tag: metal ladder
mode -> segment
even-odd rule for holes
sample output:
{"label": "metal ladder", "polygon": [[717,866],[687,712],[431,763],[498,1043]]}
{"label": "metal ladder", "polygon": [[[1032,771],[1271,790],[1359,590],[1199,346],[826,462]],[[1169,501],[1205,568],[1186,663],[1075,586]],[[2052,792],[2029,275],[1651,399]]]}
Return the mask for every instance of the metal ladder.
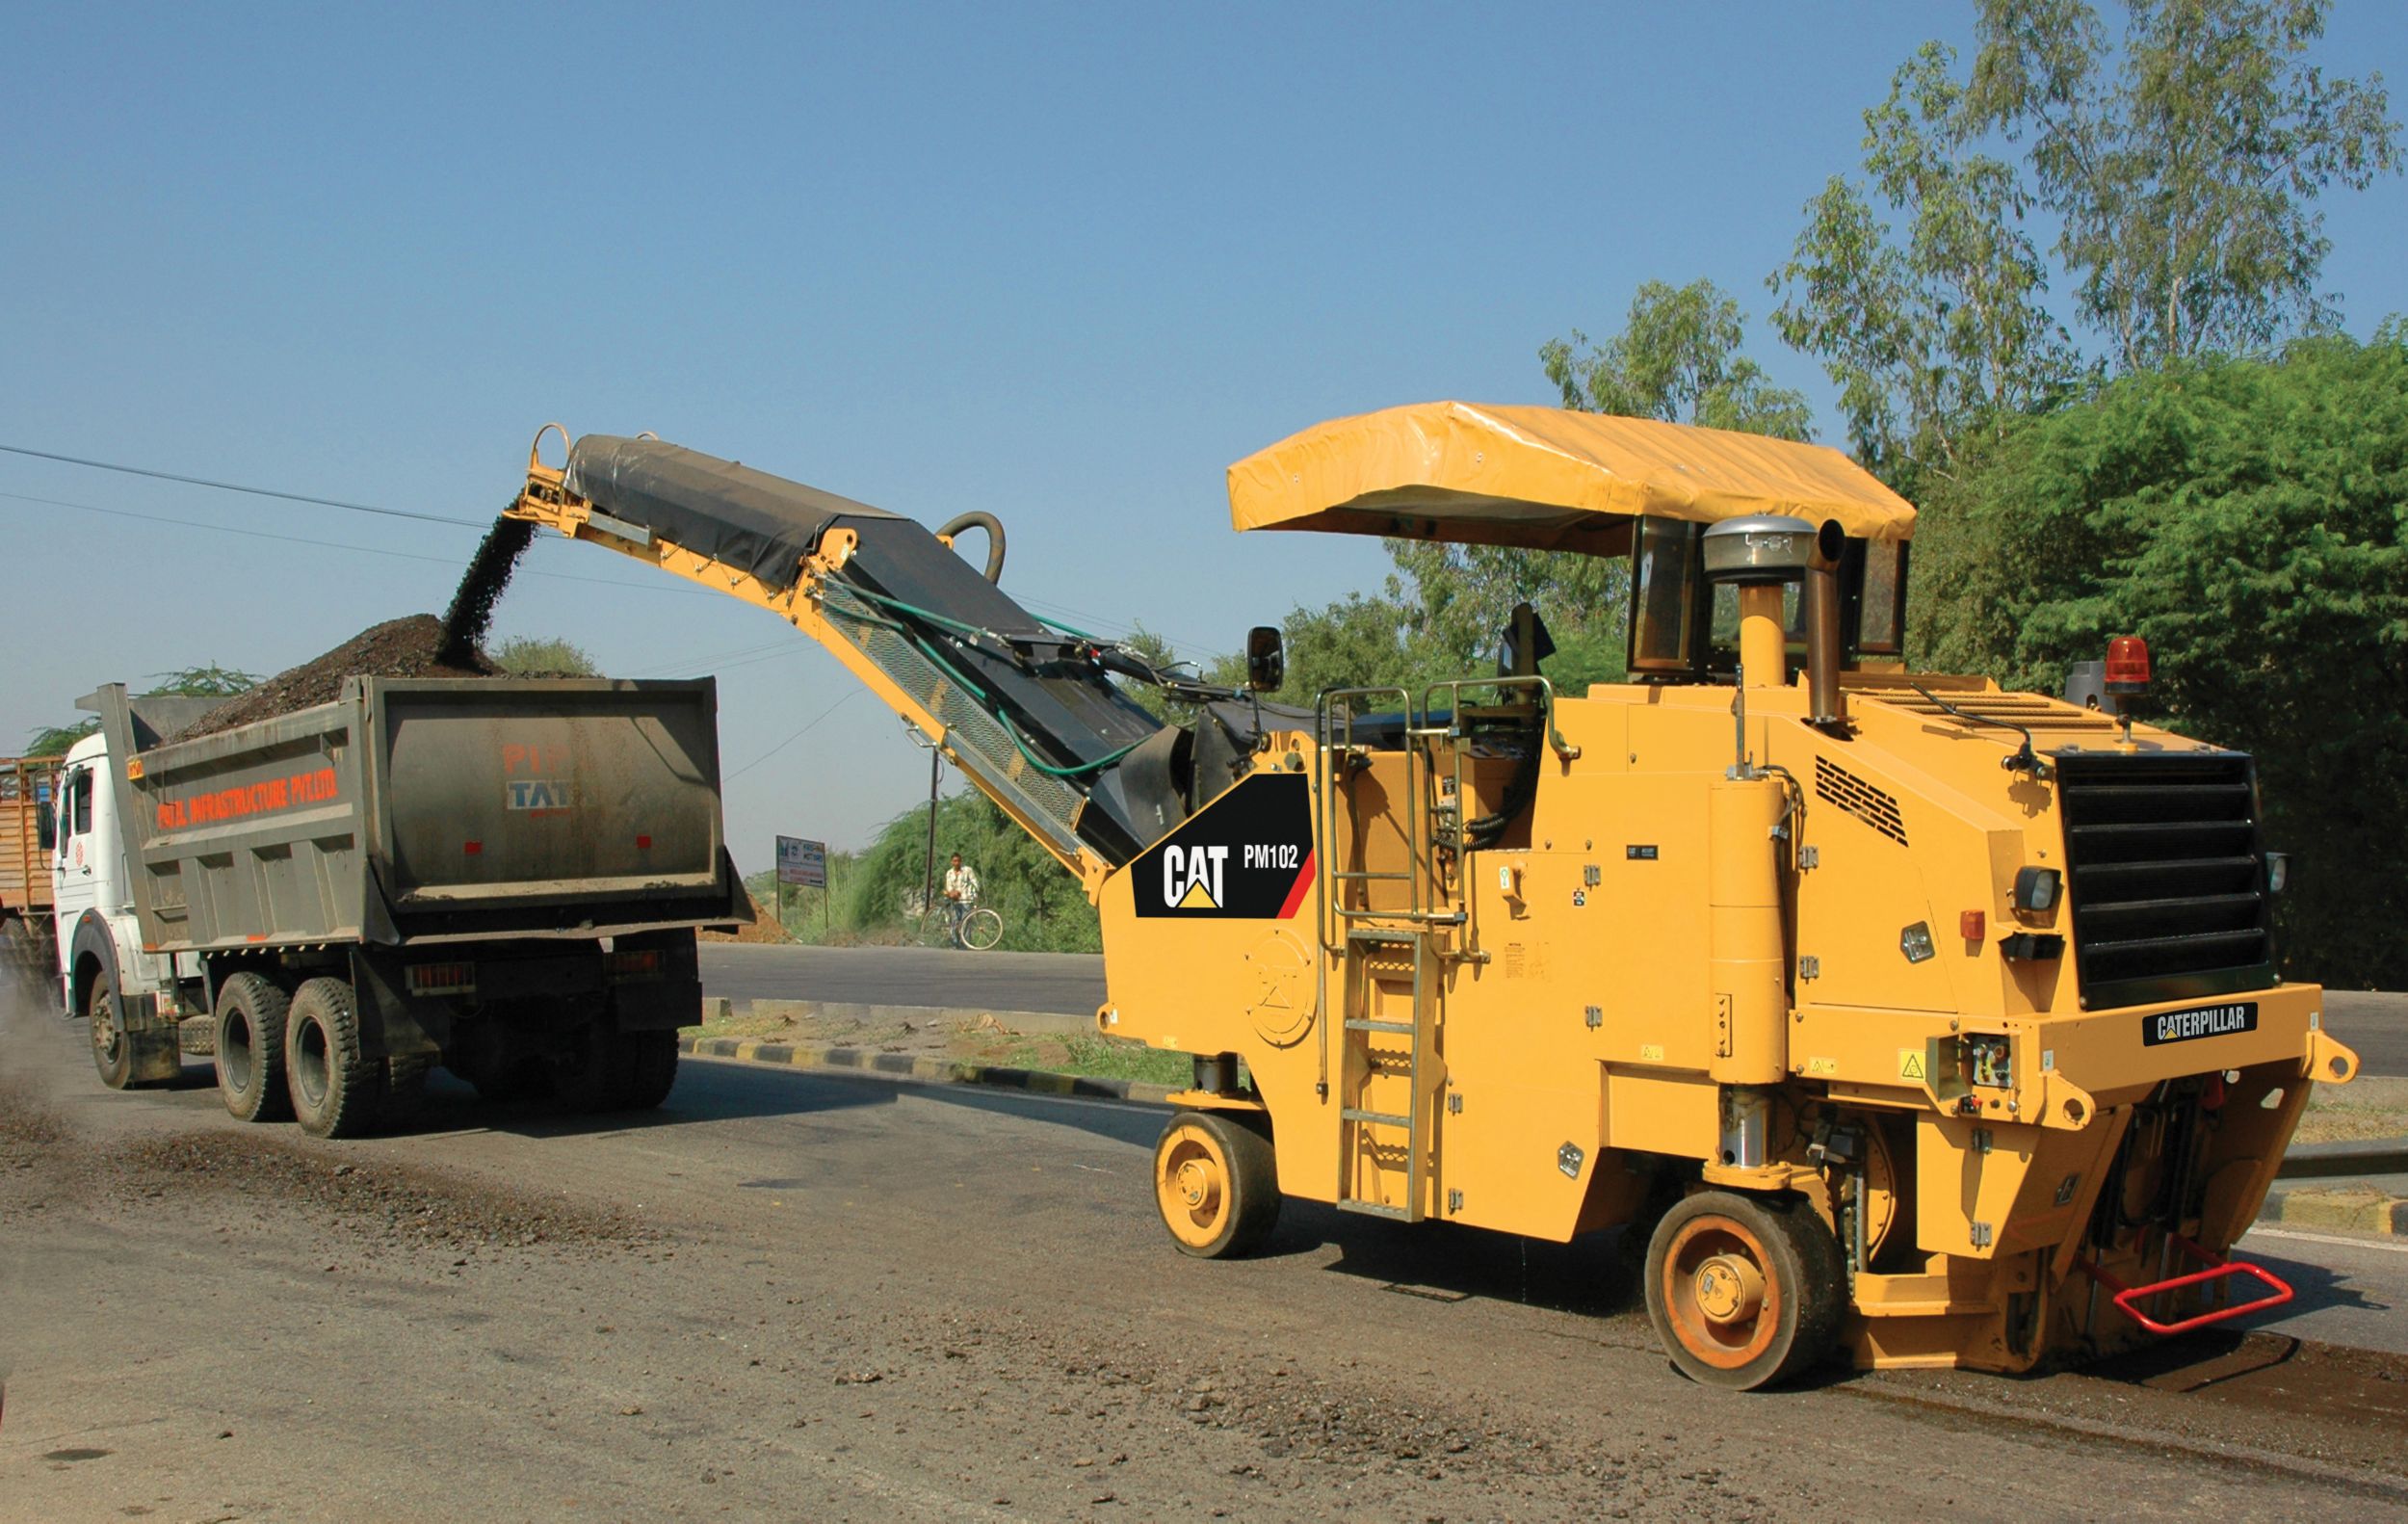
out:
{"label": "metal ladder", "polygon": [[[1316,706],[1316,736],[1321,757],[1314,794],[1316,838],[1321,844],[1321,938],[1324,952],[1339,955],[1343,983],[1335,1064],[1329,1051],[1330,1023],[1322,1030],[1324,1084],[1333,1084],[1339,1111],[1337,1208],[1409,1222],[1426,1219],[1435,1129],[1429,1081],[1436,1054],[1437,931],[1461,921],[1460,912],[1437,912],[1427,855],[1434,832],[1431,766],[1423,749],[1435,731],[1416,723],[1411,695],[1401,688],[1368,688],[1324,692]],[[1373,870],[1341,861],[1355,836],[1353,769],[1367,749],[1355,739],[1356,703],[1364,698],[1394,699],[1403,720],[1401,735],[1404,866],[1400,870]],[[1368,1155],[1375,1177],[1392,1172],[1375,1160],[1401,1134],[1401,1201],[1371,1199],[1359,1194]],[[1401,1020],[1375,1003],[1382,967],[1393,970],[1400,948],[1410,964],[1410,1015]],[[1402,1111],[1373,1106],[1374,1083],[1401,1076],[1408,1087]],[[1369,884],[1403,883],[1406,903],[1402,908],[1371,909]],[[1348,905],[1348,889],[1365,885],[1362,906]],[[1376,1039],[1404,1038],[1402,1047]]]}

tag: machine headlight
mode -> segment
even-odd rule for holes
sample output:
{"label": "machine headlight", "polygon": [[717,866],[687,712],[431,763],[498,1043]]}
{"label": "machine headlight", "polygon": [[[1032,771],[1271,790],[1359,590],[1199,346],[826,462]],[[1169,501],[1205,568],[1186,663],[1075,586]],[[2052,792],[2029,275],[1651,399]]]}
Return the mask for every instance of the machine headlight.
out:
{"label": "machine headlight", "polygon": [[2289,854],[2280,852],[2269,852],[2264,854],[2267,886],[2270,893],[2280,895],[2286,890],[2289,872]]}
{"label": "machine headlight", "polygon": [[2014,882],[2012,896],[2014,905],[2018,910],[2038,914],[2053,910],[2057,902],[2061,884],[2061,877],[2057,869],[2026,867],[2019,870]]}

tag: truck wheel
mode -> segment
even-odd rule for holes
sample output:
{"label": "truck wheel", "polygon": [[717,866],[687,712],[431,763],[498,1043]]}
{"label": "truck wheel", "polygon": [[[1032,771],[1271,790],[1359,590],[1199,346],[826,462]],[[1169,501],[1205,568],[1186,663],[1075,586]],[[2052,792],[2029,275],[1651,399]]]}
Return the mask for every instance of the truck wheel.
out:
{"label": "truck wheel", "polygon": [[1756,1390],[1800,1374],[1830,1352],[1845,1301],[1844,1270],[1835,1239],[1819,1218],[1797,1197],[1759,1197],[1718,1190],[1689,1195],[1666,1213],[1650,1238],[1645,1277],[1646,1306],[1659,1338],[1679,1370],[1700,1383],[1737,1390]]}
{"label": "truck wheel", "polygon": [[431,1055],[418,1054],[389,1058],[384,1062],[383,1090],[380,1110],[382,1120],[388,1125],[415,1120],[425,1109],[427,1078],[435,1062]]}
{"label": "truck wheel", "polygon": [[1243,1121],[1222,1113],[1192,1111],[1172,1117],[1155,1150],[1154,1173],[1158,1209],[1178,1249],[1202,1258],[1236,1257],[1251,1252],[1267,1239],[1277,1222],[1281,1203],[1273,1148],[1269,1137]]}
{"label": "truck wheel", "polygon": [[354,993],[347,981],[321,976],[304,982],[291,1002],[287,1018],[285,1065],[294,1115],[304,1132],[323,1139],[362,1136],[374,1126],[383,1080],[380,1066],[364,1059]]}
{"label": "truck wheel", "polygon": [[95,974],[88,986],[84,1010],[96,1069],[104,1085],[120,1090],[129,1087],[135,1067],[132,1038],[121,1027],[113,976],[104,970]]}
{"label": "truck wheel", "polygon": [[222,1098],[231,1116],[246,1122],[285,1120],[292,1115],[285,1066],[288,998],[282,990],[258,973],[241,972],[228,977],[219,987],[214,1029],[216,1072]]}
{"label": "truck wheel", "polygon": [[628,1090],[629,1064],[627,1040],[606,1019],[591,1020],[572,1036],[567,1056],[552,1067],[552,1091],[561,1109],[579,1115],[606,1113],[619,1109]]}
{"label": "truck wheel", "polygon": [[627,1045],[626,1085],[623,1105],[628,1110],[648,1111],[663,1105],[676,1081],[679,1059],[676,1031],[664,1029],[640,1031],[623,1035],[622,1041]]}

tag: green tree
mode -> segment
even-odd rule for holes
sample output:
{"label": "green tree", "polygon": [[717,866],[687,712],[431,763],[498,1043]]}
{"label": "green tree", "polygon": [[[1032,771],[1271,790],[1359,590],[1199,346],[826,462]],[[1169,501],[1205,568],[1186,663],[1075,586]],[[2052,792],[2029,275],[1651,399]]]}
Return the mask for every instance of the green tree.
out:
{"label": "green tree", "polygon": [[[1100,923],[1080,883],[1057,860],[983,796],[972,792],[942,800],[937,806],[936,870],[940,880],[949,855],[957,851],[981,877],[982,905],[994,908],[1004,921],[1004,950],[1100,952]],[[906,899],[921,890],[927,852],[928,807],[924,801],[888,822],[861,857],[847,888],[839,890],[839,915],[860,938],[899,941],[917,929],[902,912]]]}
{"label": "green tree", "polygon": [[2096,10],[2084,0],[1980,0],[1977,54],[1964,109],[1973,123],[2028,141],[2038,201],[2060,221],[2055,251],[2073,276],[2081,315],[2108,340],[2117,368],[2133,370],[2213,352],[2257,353],[2286,334],[2331,327],[2336,305],[2316,288],[2329,245],[2315,201],[2332,184],[2361,190],[2399,167],[2397,134],[2380,75],[2334,80],[2304,58],[2324,28],[2328,0],[2129,0],[2120,58],[2107,44]]}
{"label": "green tree", "polygon": [[[1952,474],[1967,437],[2058,394],[2077,366],[2071,343],[2043,306],[2046,268],[2022,224],[2030,199],[2014,166],[1979,150],[1980,125],[1952,73],[1953,51],[1932,41],[1899,66],[1884,103],[1865,113],[1865,186],[1836,175],[1807,207],[1807,220],[1789,259],[1767,281],[1781,299],[1772,320],[1786,343],[1821,360],[1836,387],[1852,448],[1870,468],[1907,487],[1919,469]],[[1868,192],[1903,222],[1902,235],[1874,208]]]}
{"label": "green tree", "polygon": [[516,676],[590,677],[602,675],[598,666],[587,651],[563,638],[544,638],[520,635],[508,638],[488,657],[502,672]]}
{"label": "green tree", "polygon": [[2136,633],[2151,643],[2157,676],[2148,717],[2186,734],[2254,753],[2259,765],[2268,845],[2295,853],[2300,870],[2281,906],[2288,966],[2305,977],[2395,988],[2408,983],[2408,946],[2395,932],[2395,854],[2374,848],[2408,835],[2408,346],[2395,320],[2366,346],[2336,335],[2294,341],[2275,361],[2218,357],[2123,377],[2091,400],[2016,425],[1947,491],[1916,556],[1925,637],[1941,665],[1991,673],[2011,686],[2056,692],[2069,662],[2099,657],[2109,636]]}
{"label": "green tree", "polygon": [[1743,355],[1744,319],[1737,302],[1705,278],[1678,288],[1655,279],[1642,284],[1633,297],[1622,330],[1598,346],[1579,330],[1541,345],[1540,362],[1568,408],[1698,425],[1802,440],[1811,438],[1811,409],[1802,392],[1773,385],[1755,360]]}

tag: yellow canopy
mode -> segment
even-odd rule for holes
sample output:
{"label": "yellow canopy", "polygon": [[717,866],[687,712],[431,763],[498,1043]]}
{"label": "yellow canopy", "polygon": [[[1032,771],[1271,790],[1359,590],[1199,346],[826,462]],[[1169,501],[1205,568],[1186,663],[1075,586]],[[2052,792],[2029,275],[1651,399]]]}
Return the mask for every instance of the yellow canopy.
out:
{"label": "yellow canopy", "polygon": [[1334,420],[1301,432],[1229,467],[1227,482],[1236,529],[1300,529],[1603,553],[1625,550],[1631,518],[1643,514],[1708,522],[1757,513],[1788,513],[1816,522],[1836,517],[1849,536],[1902,540],[1911,537],[1915,509],[1838,450],[1735,432],[1547,407],[1436,402]]}

